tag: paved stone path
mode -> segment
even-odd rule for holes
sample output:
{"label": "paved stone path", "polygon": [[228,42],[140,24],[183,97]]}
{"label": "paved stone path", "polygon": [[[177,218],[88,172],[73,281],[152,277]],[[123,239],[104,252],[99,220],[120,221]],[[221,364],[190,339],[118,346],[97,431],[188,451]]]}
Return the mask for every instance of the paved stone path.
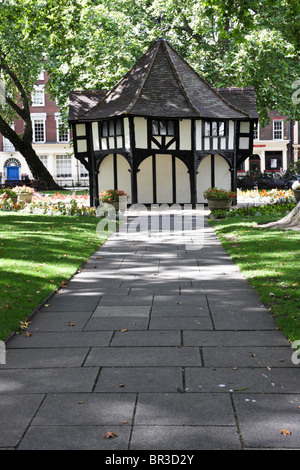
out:
{"label": "paved stone path", "polygon": [[[293,350],[247,282],[221,246],[212,228],[205,223],[204,246],[193,250],[182,236],[162,233],[149,237],[146,232],[128,237],[115,234],[94,254],[81,271],[35,315],[29,329],[31,336],[16,335],[7,343],[6,364],[0,366],[0,449],[85,449],[128,450],[277,449],[300,449],[300,387],[299,366],[292,363]],[[117,436],[109,439],[103,437],[109,431]],[[292,434],[282,435],[281,429],[288,429]]]}

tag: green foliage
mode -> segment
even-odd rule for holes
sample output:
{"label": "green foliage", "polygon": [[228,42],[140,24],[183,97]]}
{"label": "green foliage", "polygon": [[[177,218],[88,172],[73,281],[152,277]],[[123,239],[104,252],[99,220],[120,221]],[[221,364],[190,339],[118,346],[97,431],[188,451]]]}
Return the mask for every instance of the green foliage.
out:
{"label": "green foliage", "polygon": [[212,210],[211,213],[213,219],[219,219],[239,217],[253,217],[267,215],[285,215],[291,211],[297,204],[294,202],[287,202],[285,203],[276,204],[254,205],[248,205],[237,208],[234,208],[228,211],[224,210]]}

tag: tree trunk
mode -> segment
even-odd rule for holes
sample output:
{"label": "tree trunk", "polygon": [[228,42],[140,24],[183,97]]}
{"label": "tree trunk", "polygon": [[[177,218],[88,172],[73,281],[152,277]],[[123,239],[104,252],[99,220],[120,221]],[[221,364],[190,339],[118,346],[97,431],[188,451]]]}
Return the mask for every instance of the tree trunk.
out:
{"label": "tree trunk", "polygon": [[300,230],[300,201],[296,206],[291,212],[281,219],[277,221],[266,224],[261,225],[258,227],[269,228],[276,228],[296,229]]}
{"label": "tree trunk", "polygon": [[24,146],[24,149],[18,149],[25,159],[31,172],[33,177],[38,183],[38,189],[52,189],[57,190],[61,189],[59,185],[55,182],[50,173],[41,161],[34,150],[31,145],[27,146]]}

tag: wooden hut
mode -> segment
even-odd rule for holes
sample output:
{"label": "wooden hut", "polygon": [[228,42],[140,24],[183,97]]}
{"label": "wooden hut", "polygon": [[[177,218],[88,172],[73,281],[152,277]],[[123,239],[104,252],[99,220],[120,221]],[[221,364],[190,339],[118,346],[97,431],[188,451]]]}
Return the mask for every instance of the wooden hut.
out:
{"label": "wooden hut", "polygon": [[89,162],[91,205],[97,205],[98,192],[108,189],[122,189],[130,196],[129,203],[193,203],[204,203],[203,193],[210,185],[235,190],[237,169],[253,153],[253,128],[258,119],[254,88],[227,88],[215,89],[202,78],[174,49],[167,41],[159,38],[118,83],[109,91],[74,91],[70,93],[69,123],[72,128],[75,157],[84,162]]}

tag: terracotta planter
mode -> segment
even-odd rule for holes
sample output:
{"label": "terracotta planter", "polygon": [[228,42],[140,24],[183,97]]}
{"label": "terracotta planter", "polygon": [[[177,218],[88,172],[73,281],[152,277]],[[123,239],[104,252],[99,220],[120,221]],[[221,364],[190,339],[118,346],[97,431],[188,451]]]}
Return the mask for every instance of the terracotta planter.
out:
{"label": "terracotta planter", "polygon": [[294,191],[294,196],[296,200],[297,204],[300,200],[300,190],[294,190],[293,193]]}
{"label": "terracotta planter", "polygon": [[32,201],[32,196],[34,196],[30,193],[22,193],[18,195],[19,202],[20,201],[24,201],[26,203],[31,203]]}
{"label": "terracotta planter", "polygon": [[219,199],[208,199],[208,206],[210,210],[229,210],[232,204],[232,202],[231,200]]}

